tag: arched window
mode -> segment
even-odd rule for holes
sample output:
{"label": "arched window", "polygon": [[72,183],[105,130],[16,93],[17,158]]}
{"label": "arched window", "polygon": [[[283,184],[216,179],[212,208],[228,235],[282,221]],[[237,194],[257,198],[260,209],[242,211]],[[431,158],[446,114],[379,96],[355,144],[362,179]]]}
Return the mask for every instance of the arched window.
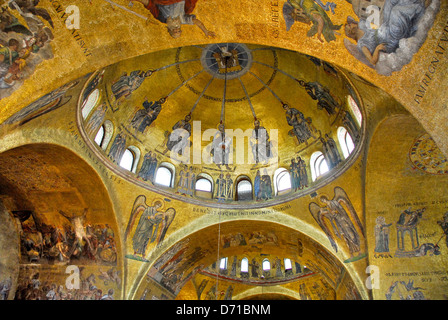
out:
{"label": "arched window", "polygon": [[291,260],[288,258],[284,258],[285,275],[286,276],[291,276],[293,275],[292,264]]}
{"label": "arched window", "polygon": [[200,173],[197,175],[197,179],[195,183],[195,195],[198,197],[210,199],[213,198],[213,178],[209,175],[206,173]]}
{"label": "arched window", "polygon": [[362,125],[362,121],[363,117],[358,105],[353,97],[349,95],[347,98],[348,99],[348,103],[360,127]]}
{"label": "arched window", "polygon": [[262,263],[262,267],[263,271],[269,271],[271,269],[270,262],[268,259],[264,259]]}
{"label": "arched window", "polygon": [[222,270],[226,270],[227,268],[227,266],[228,258],[226,257],[222,258],[221,257],[220,264],[220,269]]}
{"label": "arched window", "polygon": [[249,262],[247,258],[243,258],[241,262],[241,272],[248,272],[249,270]]}
{"label": "arched window", "polygon": [[97,145],[101,147],[102,144],[104,139],[105,133],[105,129],[104,125],[100,127],[96,135],[94,140]]}
{"label": "arched window", "polygon": [[195,189],[198,191],[208,192],[212,192],[212,185],[211,181],[205,178],[198,178],[200,179],[196,180]]}
{"label": "arched window", "polygon": [[289,258],[285,258],[284,261],[285,270],[291,270],[292,268],[292,264],[290,259]]}
{"label": "arched window", "polygon": [[251,200],[253,199],[252,192],[252,186],[251,182],[247,179],[242,179],[237,183],[236,194],[236,198],[238,201],[245,200]]}
{"label": "arched window", "polygon": [[130,149],[126,149],[123,154],[121,159],[119,163],[119,166],[129,171],[131,171],[133,167],[135,159],[135,155],[134,154]]}
{"label": "arched window", "polygon": [[156,172],[155,179],[154,183],[162,186],[171,187],[173,186],[173,179],[174,177],[173,170],[162,164],[161,164],[157,170]]}
{"label": "arched window", "polygon": [[89,95],[83,103],[81,112],[82,114],[83,119],[86,119],[92,110],[96,105],[98,101],[100,96],[100,92],[99,89],[96,89],[91,93]]}
{"label": "arched window", "polygon": [[284,191],[287,191],[291,189],[291,177],[290,173],[287,169],[283,168],[278,168],[274,173],[274,186],[276,193],[276,194],[287,193]]}
{"label": "arched window", "polygon": [[312,177],[313,182],[314,181],[320,176],[325,173],[329,171],[329,168],[324,156],[322,152],[318,151],[311,155],[310,161],[310,165]]}
{"label": "arched window", "polygon": [[352,137],[344,127],[339,127],[337,131],[338,140],[342,150],[344,157],[347,158],[355,148]]}

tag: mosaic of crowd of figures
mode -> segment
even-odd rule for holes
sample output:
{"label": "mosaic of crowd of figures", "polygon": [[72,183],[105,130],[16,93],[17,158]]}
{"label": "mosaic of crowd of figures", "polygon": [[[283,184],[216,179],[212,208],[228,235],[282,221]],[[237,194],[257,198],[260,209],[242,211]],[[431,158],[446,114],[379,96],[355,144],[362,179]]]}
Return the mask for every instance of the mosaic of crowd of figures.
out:
{"label": "mosaic of crowd of figures", "polygon": [[38,268],[29,264],[28,266],[22,266],[19,280],[19,284],[16,290],[15,299],[20,300],[113,300],[120,299],[121,285],[122,281],[120,272],[114,267],[95,268],[84,267],[80,267],[79,272],[79,287],[69,288],[66,283],[68,274],[65,272],[65,268],[55,267],[42,267]]}
{"label": "mosaic of crowd of figures", "polygon": [[117,258],[115,234],[111,227],[107,224],[100,224],[88,223],[85,219],[87,211],[82,212],[78,215],[69,214],[62,211],[59,213],[66,218],[67,223],[59,225],[51,225],[41,222],[36,223],[31,212],[16,212],[17,217],[21,222],[21,263],[25,264],[30,263],[63,265],[70,264],[94,264],[114,266],[117,262]]}
{"label": "mosaic of crowd of figures", "polygon": [[54,38],[54,27],[52,18],[49,12],[37,1],[18,0],[10,1],[2,0],[0,3],[0,99],[9,95],[15,90],[21,86],[24,80],[28,78],[33,74],[36,67],[45,60],[53,59],[53,50],[50,44]]}
{"label": "mosaic of crowd of figures", "polygon": [[[121,291],[121,274],[117,266],[117,255],[115,231],[106,223],[89,223],[86,218],[87,210],[76,213],[60,210],[59,214],[61,219],[54,219],[55,224],[42,221],[34,211],[14,211],[13,214],[20,240],[19,257],[19,276],[17,280],[17,287],[12,287],[15,280],[10,277],[0,283],[2,298],[13,298],[21,300],[112,300],[118,297]],[[14,292],[10,294],[10,290],[14,288]],[[61,220],[65,222],[56,223]]]}

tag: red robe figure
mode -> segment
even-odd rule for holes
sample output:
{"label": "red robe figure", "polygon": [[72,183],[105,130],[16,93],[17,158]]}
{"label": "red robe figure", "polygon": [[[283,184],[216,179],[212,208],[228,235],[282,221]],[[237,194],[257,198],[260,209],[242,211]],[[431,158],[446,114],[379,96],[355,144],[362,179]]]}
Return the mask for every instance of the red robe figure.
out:
{"label": "red robe figure", "polygon": [[146,9],[150,11],[153,16],[158,20],[167,25],[167,29],[169,33],[173,38],[177,38],[181,36],[181,25],[184,24],[198,26],[204,33],[208,37],[216,37],[215,33],[208,30],[200,20],[198,20],[194,14],[192,14],[198,0],[130,0],[142,3]]}

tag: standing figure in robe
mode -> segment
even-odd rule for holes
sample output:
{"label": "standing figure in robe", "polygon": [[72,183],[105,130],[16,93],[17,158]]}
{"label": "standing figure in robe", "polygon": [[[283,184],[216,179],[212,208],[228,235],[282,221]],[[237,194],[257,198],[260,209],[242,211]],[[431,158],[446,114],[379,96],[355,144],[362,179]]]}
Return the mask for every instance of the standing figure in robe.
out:
{"label": "standing figure in robe", "polygon": [[231,176],[228,172],[226,175],[225,192],[225,198],[228,200],[232,200],[233,198],[233,179],[232,181]]}
{"label": "standing figure in robe", "polygon": [[299,156],[297,158],[297,165],[298,169],[299,181],[300,181],[298,187],[301,189],[308,187],[308,175],[306,169],[306,164],[304,160]]}
{"label": "standing figure in robe", "polygon": [[265,170],[265,173],[261,176],[260,187],[261,199],[266,200],[271,199],[272,197],[272,188],[271,179]]}
{"label": "standing figure in robe", "polygon": [[149,177],[149,170],[152,158],[151,153],[151,151],[149,151],[149,152],[145,154],[144,159],[142,163],[141,167],[138,173],[138,177],[142,178],[145,181],[147,181]]}
{"label": "standing figure in robe", "polygon": [[163,154],[169,151],[175,152],[179,155],[189,154],[185,150],[190,144],[189,138],[191,135],[191,125],[190,121],[191,119],[191,115],[187,114],[184,119],[179,120],[172,128],[172,132],[168,133],[168,138],[166,142],[166,148],[163,152]]}
{"label": "standing figure in robe", "polygon": [[254,122],[254,127],[250,141],[252,152],[255,161],[255,165],[261,162],[267,163],[272,156],[271,143],[269,135],[266,129],[262,126],[261,126],[260,122],[257,118]]}
{"label": "standing figure in robe", "polygon": [[291,180],[291,189],[296,192],[300,185],[300,179],[299,172],[298,163],[296,163],[294,157],[293,159],[292,157],[290,166]]}
{"label": "standing figure in robe", "polygon": [[216,198],[219,200],[224,200],[225,198],[225,194],[226,190],[225,185],[226,187],[226,182],[222,173],[221,173],[217,179],[216,182]]}
{"label": "standing figure in robe", "polygon": [[218,124],[218,129],[213,138],[211,153],[213,163],[217,164],[219,168],[224,164],[228,170],[230,169],[229,165],[230,161],[230,155],[232,143],[232,138],[227,135],[225,131],[225,127],[223,123]]}
{"label": "standing figure in robe", "polygon": [[286,119],[288,124],[293,127],[292,131],[296,137],[299,143],[304,143],[308,146],[308,141],[311,137],[316,138],[312,132],[311,132],[309,124],[305,118],[302,112],[301,112],[295,108],[291,108],[288,104],[283,104],[283,108],[285,111]]}
{"label": "standing figure in robe", "polygon": [[152,75],[154,71],[152,70],[145,71],[139,70],[134,70],[129,76],[126,71],[121,75],[119,79],[112,83],[111,88],[115,100],[113,104],[114,107],[117,107],[136,90],[139,88],[146,78]]}
{"label": "standing figure in robe", "polygon": [[119,163],[123,154],[125,150],[126,144],[126,139],[121,133],[116,136],[116,137],[113,142],[113,143],[109,152],[109,156],[112,160],[113,162],[118,163]]}
{"label": "standing figure in robe", "polygon": [[325,158],[327,161],[329,169],[336,167],[341,161],[342,161],[337,148],[336,143],[328,134],[325,134],[325,138],[320,138],[321,142],[323,146],[323,151]]}
{"label": "standing figure in robe", "polygon": [[106,113],[108,107],[107,107],[106,103],[103,103],[98,106],[86,125],[85,129],[88,134],[92,135],[96,134],[99,128],[102,124],[104,120]]}
{"label": "standing figure in robe", "polygon": [[257,170],[256,175],[254,181],[254,196],[257,201],[261,199],[261,188],[260,190],[261,184],[261,177],[260,172],[261,171]]}
{"label": "standing figure in robe", "polygon": [[149,181],[154,184],[154,179],[155,171],[157,167],[157,163],[158,163],[156,154],[149,151],[149,152],[145,154],[144,159],[142,165],[138,174],[138,177],[142,178],[145,181]]}
{"label": "standing figure in robe", "polygon": [[376,222],[374,234],[375,234],[375,252],[380,253],[390,252],[389,251],[389,228],[392,224],[393,223],[387,224],[386,223],[384,216],[380,216],[376,218]]}
{"label": "standing figure in robe", "polygon": [[318,101],[317,106],[319,110],[325,110],[329,116],[334,115],[336,111],[340,107],[334,96],[332,95],[327,87],[323,87],[320,83],[316,82],[309,82],[305,84],[305,89],[311,98]]}
{"label": "standing figure in robe", "polygon": [[166,98],[162,98],[157,101],[153,101],[149,102],[146,98],[143,104],[143,109],[138,110],[134,115],[131,121],[131,126],[139,132],[143,133],[146,128],[152,124],[154,120],[156,120],[162,108],[162,104],[166,103]]}

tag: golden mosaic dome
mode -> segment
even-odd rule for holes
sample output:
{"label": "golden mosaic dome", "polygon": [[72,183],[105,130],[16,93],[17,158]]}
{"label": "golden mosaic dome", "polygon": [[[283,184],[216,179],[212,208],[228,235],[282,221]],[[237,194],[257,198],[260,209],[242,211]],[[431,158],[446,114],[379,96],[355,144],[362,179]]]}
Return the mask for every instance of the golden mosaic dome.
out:
{"label": "golden mosaic dome", "polygon": [[[182,47],[149,54],[112,65],[94,73],[82,93],[79,104],[80,121],[90,145],[106,164],[138,185],[189,201],[196,201],[193,175],[209,179],[213,186],[210,194],[205,194],[209,201],[199,197],[200,203],[238,205],[237,184],[241,179],[247,180],[258,190],[256,180],[263,176],[270,179],[271,188],[263,196],[254,191],[251,204],[257,206],[257,200],[266,200],[279,203],[295,197],[310,193],[343,172],[354,160],[350,153],[356,154],[362,141],[362,107],[356,92],[344,71],[324,61],[292,51],[265,46],[234,43],[221,43],[204,46]],[[176,174],[166,186],[156,181],[156,168],[162,164]],[[317,165],[310,162],[315,153],[323,153],[329,171],[318,178]],[[291,185],[284,190],[276,191],[279,168],[291,173]],[[341,129],[351,137],[349,154],[338,143]],[[120,164],[126,149],[135,161],[125,171]],[[219,179],[230,179],[232,184],[219,191]],[[97,135],[103,122],[101,129],[101,140]],[[247,200],[243,205],[251,205]],[[99,144],[93,141],[99,139]]]}

